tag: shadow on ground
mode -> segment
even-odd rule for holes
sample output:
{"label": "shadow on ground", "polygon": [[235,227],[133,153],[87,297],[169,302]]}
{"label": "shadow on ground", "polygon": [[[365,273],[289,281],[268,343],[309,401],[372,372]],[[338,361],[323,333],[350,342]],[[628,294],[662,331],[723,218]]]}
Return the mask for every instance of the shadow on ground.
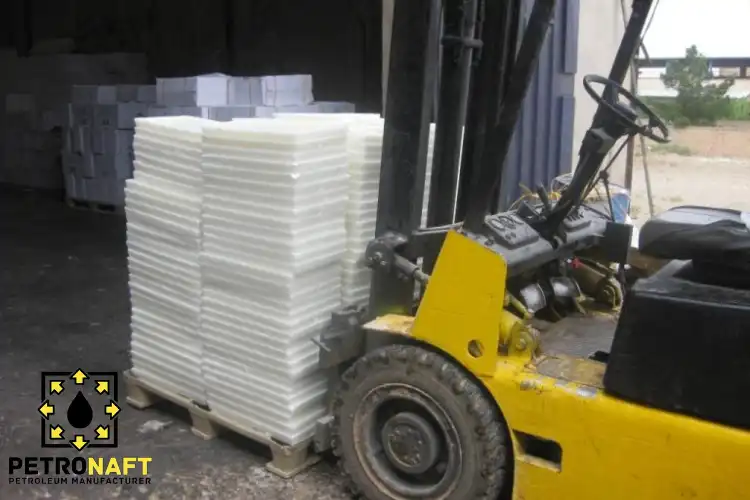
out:
{"label": "shadow on ground", "polygon": [[[25,485],[9,484],[8,457],[52,455],[40,449],[39,400],[40,371],[72,371],[80,367],[90,371],[122,371],[128,368],[129,314],[124,219],[115,215],[99,214],[69,208],[57,197],[0,188],[0,458],[3,470],[0,497],[4,500],[45,498],[58,499],[98,499],[115,498],[138,499],[336,500],[349,498],[332,466],[325,462],[287,482],[265,472],[266,450],[233,436],[205,441],[191,434],[185,416],[161,407],[139,412],[125,405],[120,418],[120,446],[114,456],[153,456],[150,486],[94,485]],[[83,455],[111,456],[109,452],[84,450]],[[62,450],[57,455],[75,456],[74,451]]]}

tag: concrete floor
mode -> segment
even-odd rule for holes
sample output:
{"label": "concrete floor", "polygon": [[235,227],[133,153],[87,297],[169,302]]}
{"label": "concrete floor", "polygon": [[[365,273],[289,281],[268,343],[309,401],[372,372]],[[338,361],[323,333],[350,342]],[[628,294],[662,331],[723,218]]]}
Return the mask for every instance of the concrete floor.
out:
{"label": "concrete floor", "polygon": [[[54,454],[41,449],[38,418],[40,371],[72,371],[78,368],[91,371],[122,371],[128,368],[129,312],[124,221],[121,217],[68,209],[60,200],[48,196],[1,189],[0,194],[0,458],[4,471],[9,456],[42,456]],[[0,500],[47,498],[58,499],[233,499],[336,500],[349,498],[333,465],[325,462],[287,482],[267,473],[263,467],[268,458],[264,449],[231,435],[205,442],[190,433],[187,417],[165,407],[139,411],[124,405],[120,420],[120,447],[115,453],[84,450],[84,455],[153,457],[151,486],[10,485],[7,471],[0,484]],[[56,455],[72,457],[78,455],[65,449]]]}

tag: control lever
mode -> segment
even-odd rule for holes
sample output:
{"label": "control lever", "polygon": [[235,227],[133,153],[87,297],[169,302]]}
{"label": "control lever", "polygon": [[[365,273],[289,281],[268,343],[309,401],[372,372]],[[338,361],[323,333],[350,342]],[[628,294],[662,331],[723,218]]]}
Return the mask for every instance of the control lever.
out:
{"label": "control lever", "polygon": [[552,208],[547,191],[543,185],[539,185],[536,191],[538,196],[542,203],[544,210],[543,216],[551,212]]}

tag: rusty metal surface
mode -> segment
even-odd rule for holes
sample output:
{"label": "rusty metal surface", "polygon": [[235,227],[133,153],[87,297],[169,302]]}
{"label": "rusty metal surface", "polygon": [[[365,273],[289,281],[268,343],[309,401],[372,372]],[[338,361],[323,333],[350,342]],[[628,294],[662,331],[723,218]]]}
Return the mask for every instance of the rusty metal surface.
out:
{"label": "rusty metal surface", "polygon": [[603,363],[583,358],[564,355],[552,355],[543,357],[536,362],[537,373],[569,382],[574,382],[580,384],[598,388],[603,388],[603,378],[606,365]]}
{"label": "rusty metal surface", "polygon": [[534,325],[540,330],[542,351],[551,354],[557,353],[580,357],[587,357],[597,351],[609,352],[612,342],[616,325],[616,317],[610,314],[598,313],[592,313],[591,315],[571,316],[555,323],[539,322]]}
{"label": "rusty metal surface", "polygon": [[414,321],[414,317],[395,314],[387,314],[369,322],[362,327],[366,330],[387,333],[397,334],[406,336],[410,335]]}

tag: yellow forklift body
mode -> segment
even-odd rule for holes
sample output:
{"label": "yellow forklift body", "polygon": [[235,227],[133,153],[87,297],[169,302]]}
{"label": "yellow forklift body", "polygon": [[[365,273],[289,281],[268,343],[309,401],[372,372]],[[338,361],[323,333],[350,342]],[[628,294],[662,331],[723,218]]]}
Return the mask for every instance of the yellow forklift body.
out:
{"label": "yellow forklift body", "polygon": [[[747,475],[750,470],[750,432],[630,403],[605,394],[601,386],[605,364],[588,359],[538,353],[537,338],[504,308],[507,269],[502,257],[483,244],[454,232],[448,234],[416,317],[389,315],[374,320],[365,328],[407,335],[439,349],[462,365],[482,382],[494,399],[506,420],[514,452],[514,475],[513,498],[519,500],[573,499],[578,500],[649,500],[686,499],[735,500],[750,499]],[[541,454],[528,443],[546,443],[561,452],[556,455]]]}
{"label": "yellow forklift body", "polygon": [[[750,432],[629,403],[604,394],[600,387],[540,374],[535,365],[526,366],[510,361],[499,361],[493,378],[480,378],[505,416],[513,441],[515,461],[514,498],[520,500],[562,499],[655,500],[682,499],[749,499],[750,495],[746,477],[750,460]],[[560,463],[553,463],[528,455],[523,448],[519,433],[551,440],[559,444],[562,453]]]}

